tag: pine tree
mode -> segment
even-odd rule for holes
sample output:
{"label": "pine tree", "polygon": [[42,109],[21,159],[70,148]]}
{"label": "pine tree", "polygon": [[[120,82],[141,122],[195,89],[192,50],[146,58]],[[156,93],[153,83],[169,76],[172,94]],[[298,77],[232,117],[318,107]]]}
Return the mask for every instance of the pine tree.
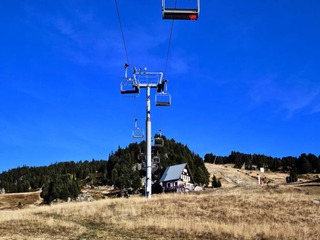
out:
{"label": "pine tree", "polygon": [[212,186],[213,188],[217,188],[221,187],[221,183],[219,178],[218,180],[215,175],[213,175],[212,180]]}

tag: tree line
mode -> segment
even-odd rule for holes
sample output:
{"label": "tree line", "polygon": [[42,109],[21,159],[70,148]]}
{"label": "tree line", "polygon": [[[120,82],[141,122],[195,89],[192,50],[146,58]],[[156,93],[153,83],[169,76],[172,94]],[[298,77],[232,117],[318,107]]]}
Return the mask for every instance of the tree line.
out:
{"label": "tree line", "polygon": [[206,154],[204,158],[204,162],[219,164],[235,164],[235,167],[238,168],[245,166],[246,169],[252,169],[257,168],[259,169],[263,167],[272,171],[276,171],[289,172],[293,170],[299,174],[312,173],[320,173],[320,157],[310,153],[308,154],[303,153],[298,157],[287,156],[285,157],[279,158],[258,154],[248,154],[232,151],[229,156],[217,156],[210,153]]}
{"label": "tree line", "polygon": [[[124,148],[118,147],[117,151],[111,153],[107,160],[88,160],[76,162],[72,161],[55,163],[48,166],[36,167],[31,167],[25,166],[5,171],[0,174],[0,189],[5,189],[6,193],[33,191],[38,189],[42,190],[41,196],[48,202],[58,198],[66,200],[69,198],[75,198],[80,192],[82,187],[88,184],[96,186],[103,185],[108,185],[113,186],[118,189],[125,189],[129,188],[136,190],[142,187],[142,179],[145,175],[145,170],[143,167],[144,158],[146,150],[146,144],[144,140],[140,143],[132,143]],[[209,174],[201,157],[190,150],[187,146],[172,139],[168,139],[162,135],[163,143],[163,147],[155,148],[152,149],[152,156],[160,160],[158,165],[153,171],[153,181],[158,183],[167,166],[183,163],[187,163],[196,183],[200,185],[208,185],[209,181]]]}
{"label": "tree line", "polygon": [[[76,198],[81,191],[81,188],[86,185],[97,186],[108,185],[113,186],[117,189],[129,189],[136,190],[142,187],[142,179],[146,176],[144,163],[145,161],[146,143],[143,141],[139,143],[132,143],[124,148],[118,147],[118,149],[110,154],[107,160],[88,160],[76,162],[72,161],[55,163],[48,166],[36,167],[31,167],[25,166],[2,172],[0,175],[0,189],[4,189],[6,193],[23,192],[32,191],[42,189],[41,195],[47,203],[57,198],[66,200],[69,198]],[[298,157],[293,157],[289,156],[281,158],[276,158],[259,154],[247,154],[234,151],[228,156],[218,156],[211,153],[206,154],[203,159],[197,154],[191,151],[188,146],[162,136],[163,142],[163,147],[156,147],[152,148],[152,157],[160,164],[153,165],[153,182],[158,184],[163,173],[168,166],[184,163],[187,163],[197,185],[208,185],[209,181],[209,174],[204,164],[205,162],[219,164],[233,164],[237,168],[255,169],[263,168],[273,171],[278,171],[301,174],[308,173],[320,173],[320,157],[313,154],[302,154]],[[213,179],[214,182],[219,186],[219,183]]]}

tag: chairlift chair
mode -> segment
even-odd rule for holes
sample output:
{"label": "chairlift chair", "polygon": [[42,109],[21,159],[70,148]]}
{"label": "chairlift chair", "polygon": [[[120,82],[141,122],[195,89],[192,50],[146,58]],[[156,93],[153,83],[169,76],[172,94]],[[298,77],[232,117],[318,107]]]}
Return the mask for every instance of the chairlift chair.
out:
{"label": "chairlift chair", "polygon": [[132,137],[135,138],[143,138],[144,137],[144,133],[143,129],[137,128],[135,128],[132,132]]}
{"label": "chairlift chair", "polygon": [[164,141],[161,137],[157,137],[155,138],[154,139],[154,147],[163,147],[164,145]]}
{"label": "chairlift chair", "polygon": [[171,95],[167,92],[157,92],[155,95],[155,102],[156,106],[171,106]]}
{"label": "chairlift chair", "polygon": [[154,164],[159,164],[160,162],[160,157],[158,156],[154,156],[153,159],[152,159]]}
{"label": "chairlift chair", "polygon": [[135,126],[132,132],[132,137],[135,138],[143,138],[144,136],[144,130],[138,127],[138,119],[135,119]]}
{"label": "chairlift chair", "polygon": [[162,17],[163,19],[182,20],[198,20],[198,18],[200,10],[200,0],[191,0],[195,3],[194,4],[191,9],[190,7],[184,8],[178,8],[172,4],[171,3],[172,7],[171,6],[167,7],[169,5],[167,4],[168,0],[162,0]]}
{"label": "chairlift chair", "polygon": [[138,155],[138,161],[142,162],[145,161],[146,158],[145,153],[141,153],[141,151]]}
{"label": "chairlift chair", "polygon": [[159,132],[159,136],[154,138],[154,143],[153,141],[154,145],[152,146],[157,147],[163,147],[164,145],[164,141],[162,137],[161,138],[162,134],[162,130],[160,128]]}
{"label": "chairlift chair", "polygon": [[131,78],[125,78],[121,81],[120,88],[121,94],[127,94],[138,95],[140,92],[140,90],[138,82]]}

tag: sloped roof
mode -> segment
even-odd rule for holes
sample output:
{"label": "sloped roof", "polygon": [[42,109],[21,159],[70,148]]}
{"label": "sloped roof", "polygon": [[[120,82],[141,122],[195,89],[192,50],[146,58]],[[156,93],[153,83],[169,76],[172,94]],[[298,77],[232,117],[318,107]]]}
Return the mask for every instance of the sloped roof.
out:
{"label": "sloped roof", "polygon": [[186,166],[186,163],[184,163],[182,164],[176,165],[167,167],[165,171],[160,180],[162,182],[170,181],[179,179],[181,174]]}

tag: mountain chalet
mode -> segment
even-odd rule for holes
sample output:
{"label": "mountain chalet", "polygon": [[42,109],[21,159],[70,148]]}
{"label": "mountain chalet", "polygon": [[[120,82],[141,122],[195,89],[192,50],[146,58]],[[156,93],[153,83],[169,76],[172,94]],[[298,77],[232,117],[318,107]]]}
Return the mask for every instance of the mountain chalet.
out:
{"label": "mountain chalet", "polygon": [[165,192],[178,192],[193,191],[195,187],[194,181],[189,168],[187,164],[183,163],[184,164],[180,164],[167,167],[165,171],[160,180],[160,181]]}

